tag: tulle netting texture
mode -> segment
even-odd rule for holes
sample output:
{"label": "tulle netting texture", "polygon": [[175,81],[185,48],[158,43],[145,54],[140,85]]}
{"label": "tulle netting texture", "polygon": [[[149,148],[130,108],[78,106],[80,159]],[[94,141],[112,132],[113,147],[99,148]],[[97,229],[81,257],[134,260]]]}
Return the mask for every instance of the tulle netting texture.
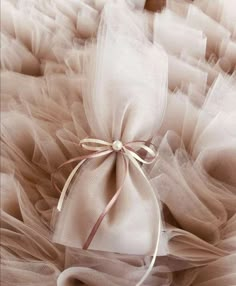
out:
{"label": "tulle netting texture", "polygon": [[[94,135],[106,141],[118,136],[131,141],[152,139],[158,150],[158,155],[154,163],[143,167],[161,204],[163,229],[162,240],[156,261],[151,273],[142,285],[151,286],[232,286],[236,283],[236,45],[236,0],[204,0],[186,1],[168,0],[160,11],[152,12],[144,9],[145,1],[134,0],[120,1],[85,0],[81,1],[67,0],[1,0],[1,234],[1,286],[25,285],[68,286],[77,285],[100,286],[125,286],[135,285],[145,272],[151,260],[150,255],[145,255],[150,241],[150,230],[158,223],[152,215],[144,217],[146,206],[152,208],[150,197],[136,196],[134,183],[147,187],[135,170],[130,170],[126,188],[131,190],[129,195],[124,193],[112,214],[115,218],[104,222],[104,232],[99,233],[90,250],[82,250],[80,240],[86,219],[80,210],[89,205],[94,216],[100,213],[104,196],[92,195],[98,185],[103,191],[122,176],[122,162],[114,163],[114,154],[108,159],[93,160],[85,165],[80,180],[75,180],[62,213],[58,215],[56,208],[60,194],[51,185],[51,175],[60,164],[76,156],[84,154],[80,147],[80,140]],[[71,170],[68,166],[57,177],[57,183],[61,188]],[[85,170],[92,170],[93,183],[90,191],[85,188],[90,183]],[[117,12],[109,15],[109,1],[116,5]],[[125,230],[116,238],[117,228]],[[123,216],[128,217],[125,225]],[[134,222],[129,225],[129,218]]]}

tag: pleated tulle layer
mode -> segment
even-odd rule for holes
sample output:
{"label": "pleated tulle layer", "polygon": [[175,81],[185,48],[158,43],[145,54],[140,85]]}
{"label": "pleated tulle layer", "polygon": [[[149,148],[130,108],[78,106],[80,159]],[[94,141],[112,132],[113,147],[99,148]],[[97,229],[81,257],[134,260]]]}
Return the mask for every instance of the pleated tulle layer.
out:
{"label": "pleated tulle layer", "polygon": [[[79,146],[80,140],[93,135],[109,141],[115,136],[122,137],[124,141],[152,139],[158,149],[158,157],[154,163],[144,168],[161,204],[163,225],[162,242],[154,268],[143,285],[196,286],[233,286],[236,280],[236,76],[236,4],[234,0],[204,0],[186,1],[168,0],[161,11],[153,13],[143,9],[145,1],[129,1],[123,6],[112,0],[120,10],[103,17],[105,1],[93,0],[76,1],[52,0],[2,0],[1,5],[1,239],[1,286],[27,285],[49,285],[70,286],[80,284],[93,286],[126,286],[135,285],[145,272],[151,260],[147,250],[152,235],[149,230],[158,223],[153,217],[144,217],[142,197],[136,195],[134,185],[141,185],[145,190],[145,183],[131,169],[126,188],[131,190],[129,196],[125,192],[114,213],[117,217],[104,227],[105,231],[89,251],[82,250],[79,240],[85,235],[77,229],[86,222],[79,210],[98,206],[92,216],[96,217],[100,212],[106,192],[98,198],[91,195],[99,183],[102,190],[108,188],[114,178],[114,159],[90,162],[94,178],[101,178],[92,184],[84,172],[83,184],[78,179],[74,182],[62,213],[58,216],[56,208],[60,194],[51,185],[51,175],[61,163],[83,153]],[[62,188],[71,168],[67,167],[57,177],[57,184]],[[95,85],[89,85],[96,65],[97,75],[104,74]],[[125,228],[124,217],[130,216],[133,222]],[[100,176],[108,178],[106,187]],[[90,194],[91,201],[81,194]],[[117,121],[121,122],[119,127],[114,125]],[[145,196],[145,204],[150,201]],[[77,188],[85,191],[78,193]],[[91,183],[91,189],[85,189]],[[111,235],[119,233],[120,237]],[[102,170],[96,167],[102,165]]]}

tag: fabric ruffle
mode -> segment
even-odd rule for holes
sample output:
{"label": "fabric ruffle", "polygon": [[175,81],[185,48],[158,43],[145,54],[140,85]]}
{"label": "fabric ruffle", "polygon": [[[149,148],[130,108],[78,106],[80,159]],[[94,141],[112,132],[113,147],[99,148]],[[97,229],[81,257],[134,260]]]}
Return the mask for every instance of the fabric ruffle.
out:
{"label": "fabric ruffle", "polygon": [[[81,282],[87,285],[135,285],[145,272],[152,259],[148,256],[90,250],[86,251],[66,245],[57,244],[53,239],[55,210],[60,195],[51,185],[51,174],[62,163],[78,155],[79,142],[93,133],[104,131],[95,119],[95,129],[91,130],[90,106],[84,98],[85,78],[83,73],[85,60],[93,53],[86,43],[96,41],[101,16],[106,1],[97,0],[67,1],[2,0],[1,7],[1,209],[1,285],[48,285],[71,286]],[[234,0],[204,0],[186,1],[168,0],[162,10],[155,13],[143,9],[144,1],[130,1],[129,5],[138,19],[142,19],[147,28],[145,32],[151,42],[164,52],[151,58],[162,66],[155,77],[160,80],[161,70],[167,74],[168,84],[160,83],[160,87],[166,91],[166,106],[163,102],[163,113],[155,115],[153,142],[158,148],[158,157],[152,165],[143,167],[162,205],[164,233],[168,240],[168,249],[158,256],[151,274],[143,285],[210,286],[230,286],[236,283],[236,179],[235,175],[236,163],[236,25],[236,8]],[[62,187],[72,168],[68,167],[57,177],[57,186]],[[134,79],[136,70],[127,79],[127,84]],[[148,112],[141,118],[144,123],[149,119]],[[168,60],[166,71],[162,70],[164,60]],[[134,56],[127,54],[127,63]],[[107,105],[106,112],[114,112]]]}

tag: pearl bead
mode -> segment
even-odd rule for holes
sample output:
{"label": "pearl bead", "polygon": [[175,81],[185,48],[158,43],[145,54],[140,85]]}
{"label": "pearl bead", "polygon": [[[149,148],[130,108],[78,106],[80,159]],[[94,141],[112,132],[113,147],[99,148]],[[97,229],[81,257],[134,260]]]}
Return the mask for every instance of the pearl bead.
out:
{"label": "pearl bead", "polygon": [[116,152],[121,150],[123,146],[122,142],[118,140],[117,140],[113,142],[112,147],[115,152],[116,150]]}

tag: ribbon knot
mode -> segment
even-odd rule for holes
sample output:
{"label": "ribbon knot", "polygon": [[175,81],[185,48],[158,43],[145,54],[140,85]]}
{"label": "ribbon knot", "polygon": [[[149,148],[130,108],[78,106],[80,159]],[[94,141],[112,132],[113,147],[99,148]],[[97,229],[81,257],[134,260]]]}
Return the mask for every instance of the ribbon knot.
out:
{"label": "ribbon knot", "polygon": [[[116,140],[111,143],[102,140],[90,138],[87,138],[80,141],[80,144],[84,149],[95,152],[94,155],[99,153],[101,156],[106,155],[113,152],[113,151],[117,152],[121,152],[130,159],[131,159],[131,157],[144,164],[149,164],[153,163],[156,157],[156,153],[149,147],[145,145],[147,141],[134,141],[123,144],[120,140]],[[139,154],[140,149],[146,151],[146,154]],[[150,155],[148,159],[146,155]]]}
{"label": "ribbon knot", "polygon": [[[119,196],[124,185],[125,181],[128,171],[128,161],[132,162],[134,166],[138,169],[147,182],[150,184],[147,178],[140,165],[140,163],[145,164],[149,164],[153,163],[157,156],[157,153],[150,148],[150,145],[154,146],[151,142],[147,147],[147,142],[142,140],[129,142],[124,144],[120,141],[116,140],[111,143],[103,140],[91,138],[87,138],[80,141],[80,144],[83,149],[93,152],[91,154],[76,157],[69,160],[60,165],[52,175],[52,183],[55,189],[62,193],[61,194],[58,203],[57,207],[58,211],[61,211],[62,207],[67,191],[72,180],[81,167],[86,161],[90,159],[108,155],[114,152],[118,152],[121,153],[125,163],[125,174],[121,184],[97,220],[83,246],[83,249],[87,249],[91,243],[98,229],[104,218],[116,202]],[[56,184],[54,175],[61,169],[65,166],[74,162],[78,162],[78,163],[71,172],[68,177],[61,192],[59,188],[58,188]],[[156,245],[153,255],[153,258],[147,271],[143,277],[136,286],[141,285],[147,277],[153,268],[158,250],[159,243],[161,230],[161,225],[159,221],[158,226],[158,231]],[[150,190],[156,206],[157,216],[160,221],[160,210],[158,202],[154,191],[151,186]]]}

